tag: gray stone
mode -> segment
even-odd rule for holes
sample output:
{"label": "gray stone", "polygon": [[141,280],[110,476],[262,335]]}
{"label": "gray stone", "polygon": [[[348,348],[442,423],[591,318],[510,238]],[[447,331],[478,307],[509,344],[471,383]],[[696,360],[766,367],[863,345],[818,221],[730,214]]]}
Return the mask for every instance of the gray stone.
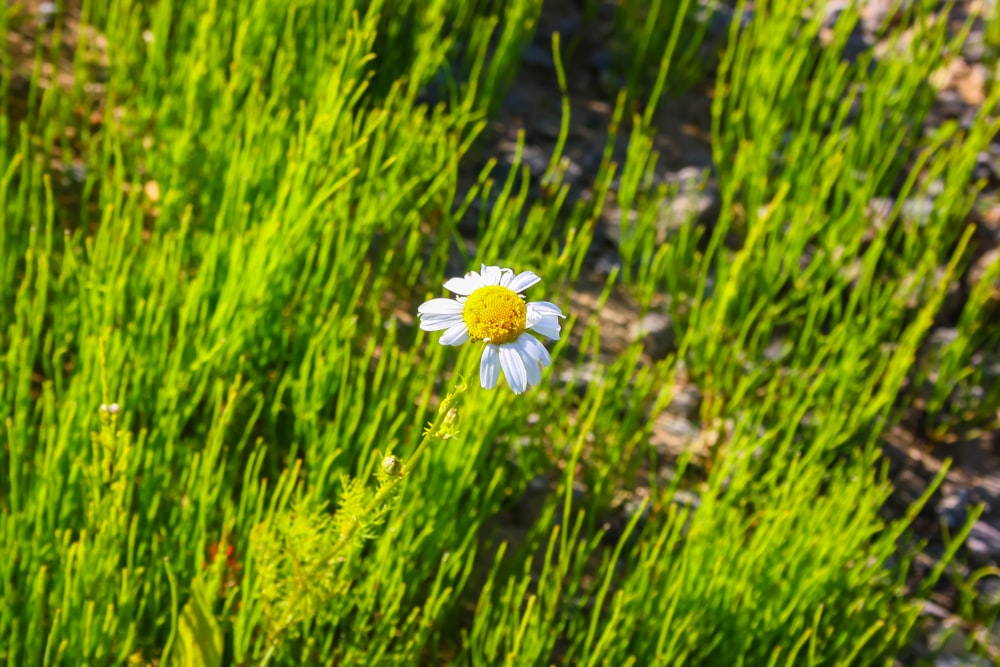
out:
{"label": "gray stone", "polygon": [[902,206],[900,211],[901,217],[905,220],[911,221],[919,226],[924,226],[930,219],[934,211],[934,202],[932,198],[925,196],[919,196],[905,201]]}
{"label": "gray stone", "polygon": [[996,525],[981,519],[974,524],[966,542],[966,547],[971,554],[985,560],[994,562],[1000,559],[1000,530]]}
{"label": "gray stone", "polygon": [[663,180],[666,185],[675,191],[661,202],[657,219],[657,241],[662,243],[675,231],[688,224],[712,225],[718,217],[721,209],[721,200],[717,184],[705,171],[696,167],[686,167],[678,171],[667,174]]}
{"label": "gray stone", "polygon": [[[699,0],[699,8],[695,15],[695,20],[706,25],[707,39],[712,42],[724,41],[728,38],[730,26],[736,17],[735,11],[725,3],[709,0]],[[747,26],[753,21],[754,15],[752,6],[748,3],[740,17],[740,30]]]}
{"label": "gray stone", "polygon": [[[956,657],[963,656],[968,637],[963,628],[961,618],[950,614],[929,635],[928,642],[931,649],[941,653],[940,659],[949,656]],[[961,665],[966,663],[959,662],[947,664]]]}
{"label": "gray stone", "polygon": [[960,489],[955,493],[947,496],[938,503],[935,509],[939,518],[947,527],[949,532],[953,534],[964,526],[968,518],[968,511],[970,496],[969,491],[965,489]]}
{"label": "gray stone", "polygon": [[[986,278],[988,272],[994,264],[1000,262],[1000,247],[991,250],[978,257],[968,271],[967,276],[969,287],[973,287]],[[1000,294],[1000,277],[999,275],[993,288],[995,294]]]}
{"label": "gray stone", "polygon": [[968,654],[963,652],[962,654],[952,654],[942,655],[936,658],[934,662],[934,667],[990,667],[994,664],[990,660],[984,657]]}
{"label": "gray stone", "polygon": [[823,25],[827,27],[834,27],[840,16],[843,12],[852,6],[853,0],[828,0],[823,8],[824,14]]}
{"label": "gray stone", "polygon": [[554,62],[551,52],[551,47],[543,47],[533,44],[529,44],[522,50],[522,61],[527,65],[539,67],[545,69],[554,69]]}
{"label": "gray stone", "polygon": [[687,384],[674,394],[669,404],[666,409],[670,412],[690,420],[697,419],[700,410],[702,399],[702,395],[696,386],[692,384]]}
{"label": "gray stone", "polygon": [[967,60],[971,62],[978,62],[982,61],[987,52],[987,47],[984,38],[984,34],[982,31],[972,30],[961,47],[961,55]]}
{"label": "gray stone", "polygon": [[[653,432],[649,441],[655,448],[659,456],[669,463],[686,451],[696,446],[701,436],[701,431],[698,426],[689,420],[664,411],[655,418]],[[700,451],[695,453],[700,455]]]}
{"label": "gray stone", "polygon": [[549,165],[550,157],[543,149],[537,146],[525,146],[522,153],[521,164],[527,166],[532,176],[539,177],[544,174]]}
{"label": "gray stone", "polygon": [[553,170],[552,175],[541,178],[544,186],[556,187],[560,184],[564,183],[572,185],[578,181],[583,174],[583,169],[571,157],[563,155]]}
{"label": "gray stone", "polygon": [[958,332],[956,328],[950,327],[942,327],[933,330],[928,337],[928,343],[934,349],[939,352],[944,348],[954,343],[958,338]]}
{"label": "gray stone", "polygon": [[[563,38],[572,36],[579,32],[582,25],[582,22],[579,16],[573,15],[560,18],[556,23],[556,30]],[[551,44],[551,35],[548,40]]]}
{"label": "gray stone", "polygon": [[[617,249],[621,244],[623,211],[617,205],[606,209],[604,214],[601,219],[600,230],[605,238]],[[630,223],[638,216],[634,211],[629,211],[627,219]]]}
{"label": "gray stone", "polygon": [[579,364],[564,370],[559,373],[559,381],[569,389],[575,388],[582,392],[585,392],[589,384],[594,383],[600,384],[604,382],[605,371],[603,365],[595,362],[586,362],[588,363]]}
{"label": "gray stone", "polygon": [[[1000,576],[993,575],[982,577],[976,582],[975,587],[979,602],[985,607],[995,607],[1000,605]],[[1000,618],[997,622],[1000,623]]]}
{"label": "gray stone", "polygon": [[516,90],[512,90],[505,98],[504,103],[505,108],[513,114],[523,116],[529,114],[532,110],[534,106],[533,101],[526,95]]}
{"label": "gray stone", "polygon": [[38,6],[38,12],[39,22],[46,28],[50,27],[54,24],[56,16],[58,12],[58,5],[54,2],[46,1],[40,3]]}
{"label": "gray stone", "polygon": [[980,480],[973,490],[974,498],[975,502],[985,504],[987,512],[994,512],[1000,515],[1000,470],[993,474]]}
{"label": "gray stone", "polygon": [[887,197],[877,197],[870,200],[865,212],[867,217],[877,230],[884,229],[887,225],[895,203],[894,199]]}
{"label": "gray stone", "polygon": [[977,160],[974,175],[978,178],[987,180],[991,179],[996,180],[1000,180],[1000,161],[991,151],[981,151],[977,156]]}
{"label": "gray stone", "polygon": [[862,24],[869,34],[877,33],[885,24],[891,23],[899,16],[905,13],[913,4],[913,0],[904,0],[900,2],[896,0],[868,0],[862,4],[861,15]]}
{"label": "gray stone", "polygon": [[921,607],[921,614],[940,619],[944,619],[951,615],[949,611],[943,607],[929,600],[923,600]]}
{"label": "gray stone", "polygon": [[[949,282],[937,316],[937,321],[952,324],[956,323],[965,305],[966,299],[965,295],[963,291],[960,279],[952,277]],[[936,270],[934,280],[934,284],[939,284],[946,279],[946,270],[942,267]]]}
{"label": "gray stone", "polygon": [[676,350],[676,338],[673,330],[672,321],[668,314],[654,312],[648,314],[631,327],[630,338],[634,341],[641,340],[646,354],[653,360],[659,360],[663,359]]}
{"label": "gray stone", "polygon": [[794,344],[790,340],[783,338],[776,338],[767,346],[763,352],[764,358],[770,362],[775,363],[780,362],[792,353],[794,349]]}
{"label": "gray stone", "polygon": [[672,502],[678,506],[693,509],[700,507],[700,497],[697,493],[680,489],[679,489],[673,494]]}
{"label": "gray stone", "polygon": [[615,270],[621,270],[622,266],[621,261],[616,254],[608,253],[602,253],[597,259],[594,266],[594,270],[601,276],[608,276]]}
{"label": "gray stone", "polygon": [[607,71],[611,69],[614,61],[612,53],[605,49],[600,49],[592,52],[590,59],[590,63],[593,68],[599,71]]}

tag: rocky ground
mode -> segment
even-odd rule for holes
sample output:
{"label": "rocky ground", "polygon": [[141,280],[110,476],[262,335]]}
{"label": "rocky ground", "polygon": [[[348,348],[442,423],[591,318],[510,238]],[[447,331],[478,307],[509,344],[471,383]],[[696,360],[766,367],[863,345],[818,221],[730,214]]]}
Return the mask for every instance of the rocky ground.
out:
{"label": "rocky ground", "polygon": [[[1000,609],[1000,569],[973,584],[977,602],[960,594],[958,584],[979,568],[1000,566],[1000,415],[983,429],[952,421],[946,429],[930,423],[918,406],[884,436],[883,446],[895,492],[885,509],[887,518],[899,518],[928,487],[949,458],[952,462],[941,487],[915,522],[913,538],[926,543],[916,561],[911,585],[913,591],[944,555],[948,536],[964,526],[971,512],[982,510],[948,574],[925,602],[920,637],[899,664],[931,662],[938,667],[1000,663],[1000,622],[989,627],[980,620]],[[551,48],[553,31],[561,33],[571,104],[570,133],[564,150],[567,181],[572,185],[571,198],[588,196],[604,150],[617,87],[610,27],[615,3],[603,2],[596,18],[587,22],[582,0],[547,0],[533,42],[524,51],[522,66],[492,127],[492,137],[481,159],[497,158],[503,170],[513,162],[519,132],[525,132],[524,160],[539,186],[557,141],[562,112]],[[710,225],[720,203],[713,175],[710,135],[712,73],[684,93],[669,95],[656,115],[659,180],[680,186],[663,215]],[[960,282],[956,284],[924,352],[928,354],[954,336],[957,319],[969,289],[989,263],[1000,260],[1000,141],[998,137],[978,159],[974,177],[986,182],[969,221],[976,225],[973,258]],[[982,20],[975,20],[962,55],[937,74],[938,99],[924,130],[929,132],[950,118],[968,126],[984,102],[987,83],[1000,77],[1000,71],[991,73]],[[654,313],[643,318],[627,295],[617,291],[598,315],[602,326],[602,354],[609,357],[640,336],[650,359],[662,358],[674,351],[674,334],[668,317]],[[699,389],[681,379],[673,404],[655,420],[653,441],[667,464],[686,448],[706,446],[707,438],[698,422]],[[588,272],[571,298],[575,312],[592,313],[608,272],[619,263],[617,240],[620,212],[611,193],[591,253]],[[848,58],[879,46],[877,28],[892,17],[894,2],[869,0],[863,8],[863,18],[847,46]],[[707,54],[724,37],[733,13],[724,6],[701,14],[709,22]],[[981,16],[987,5],[981,0],[958,1],[949,18],[956,31],[968,15]],[[985,376],[1000,383],[1000,350],[982,350],[975,360],[989,369]],[[831,23],[850,0],[828,3],[827,20]],[[615,146],[616,157],[623,160],[629,132],[622,131]],[[903,205],[915,210],[934,205],[917,197]],[[871,202],[873,212],[890,209],[894,201]],[[525,503],[537,503],[544,493],[527,494]],[[478,174],[479,164],[472,164],[470,171]]]}

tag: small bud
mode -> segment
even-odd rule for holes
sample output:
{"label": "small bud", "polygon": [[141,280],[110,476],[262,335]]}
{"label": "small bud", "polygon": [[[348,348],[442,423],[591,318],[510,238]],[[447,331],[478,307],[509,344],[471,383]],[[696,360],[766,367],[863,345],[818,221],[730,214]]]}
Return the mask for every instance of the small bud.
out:
{"label": "small bud", "polygon": [[384,458],[381,465],[384,472],[388,475],[397,475],[401,474],[402,467],[402,463],[396,456],[390,455]]}
{"label": "small bud", "polygon": [[440,437],[444,440],[452,439],[458,436],[459,432],[458,426],[459,424],[459,414],[456,408],[450,408],[444,418],[439,433]]}

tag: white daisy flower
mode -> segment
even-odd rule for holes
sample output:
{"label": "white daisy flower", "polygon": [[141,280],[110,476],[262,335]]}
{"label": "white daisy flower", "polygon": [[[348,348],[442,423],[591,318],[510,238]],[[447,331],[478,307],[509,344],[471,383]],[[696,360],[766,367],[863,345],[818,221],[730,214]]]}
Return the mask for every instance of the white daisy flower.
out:
{"label": "white daisy flower", "polygon": [[444,345],[458,346],[470,340],[485,343],[480,366],[481,387],[488,389],[495,388],[501,369],[514,394],[520,394],[541,381],[541,368],[551,364],[551,358],[545,347],[527,331],[531,330],[549,339],[558,340],[560,333],[559,318],[565,317],[558,306],[546,301],[526,302],[521,293],[541,280],[534,272],[526,271],[515,275],[511,269],[483,265],[480,272],[471,271],[462,278],[451,278],[443,286],[458,296],[454,299],[438,298],[423,303],[418,310],[421,330],[430,331],[445,330],[439,342]]}

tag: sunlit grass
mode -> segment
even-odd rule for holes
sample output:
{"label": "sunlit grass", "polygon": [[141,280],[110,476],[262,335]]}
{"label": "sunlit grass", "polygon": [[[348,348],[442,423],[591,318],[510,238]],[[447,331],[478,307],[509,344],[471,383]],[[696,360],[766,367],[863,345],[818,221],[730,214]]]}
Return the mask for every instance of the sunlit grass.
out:
{"label": "sunlit grass", "polygon": [[[62,33],[37,41],[34,62],[12,57],[9,31],[29,20],[20,4],[0,4],[0,218],[0,656],[9,664],[681,664],[883,664],[911,641],[919,606],[902,594],[910,555],[895,553],[907,521],[889,522],[878,512],[890,490],[876,449],[879,435],[914,398],[908,384],[918,353],[952,278],[969,257],[974,158],[997,132],[997,85],[970,129],[947,123],[927,138],[918,132],[934,97],[927,80],[962,41],[917,8],[886,35],[890,46],[913,30],[905,55],[839,57],[857,10],[843,12],[829,46],[818,47],[819,19],[800,21],[806,2],[759,2],[742,31],[734,23],[715,86],[712,141],[723,206],[714,227],[687,225],[664,236],[656,214],[670,190],[654,187],[653,106],[671,80],[666,64],[688,67],[699,44],[650,29],[636,36],[637,64],[610,120],[612,133],[631,131],[626,161],[616,165],[607,151],[589,196],[570,202],[555,152],[542,196],[533,196],[526,168],[495,181],[488,166],[465,188],[459,174],[501,102],[541,10],[541,2],[136,2],[84,2],[69,86],[50,75]],[[478,386],[479,347],[445,348],[417,327],[416,306],[435,296],[454,265],[500,265],[537,272],[568,317],[540,385],[519,396]],[[605,364],[597,319],[568,308],[600,215],[614,186],[617,205],[637,212],[621,235],[622,270],[612,273],[598,303],[622,294],[643,310],[669,308],[680,341],[677,354],[649,362],[638,340]],[[977,380],[973,351],[996,343],[995,263],[969,297],[953,342],[941,352],[930,409],[941,411],[952,389]],[[714,443],[704,466],[658,459],[649,442],[655,416],[669,404],[680,370],[704,393],[699,417]],[[516,541],[495,526],[539,478],[553,487]],[[920,222],[905,217],[903,200],[933,195],[934,211]],[[892,194],[899,203],[879,227],[867,212],[871,199]],[[457,227],[481,203],[477,242],[467,245]],[[639,25],[647,14],[623,2],[620,25]],[[994,390],[969,419],[995,414],[1000,398]],[[633,510],[614,531],[606,525],[625,497]],[[690,10],[660,2],[655,25]],[[575,387],[561,379],[575,367],[591,379]],[[675,502],[680,488],[698,492],[698,504]],[[24,98],[11,71],[31,82]]]}

